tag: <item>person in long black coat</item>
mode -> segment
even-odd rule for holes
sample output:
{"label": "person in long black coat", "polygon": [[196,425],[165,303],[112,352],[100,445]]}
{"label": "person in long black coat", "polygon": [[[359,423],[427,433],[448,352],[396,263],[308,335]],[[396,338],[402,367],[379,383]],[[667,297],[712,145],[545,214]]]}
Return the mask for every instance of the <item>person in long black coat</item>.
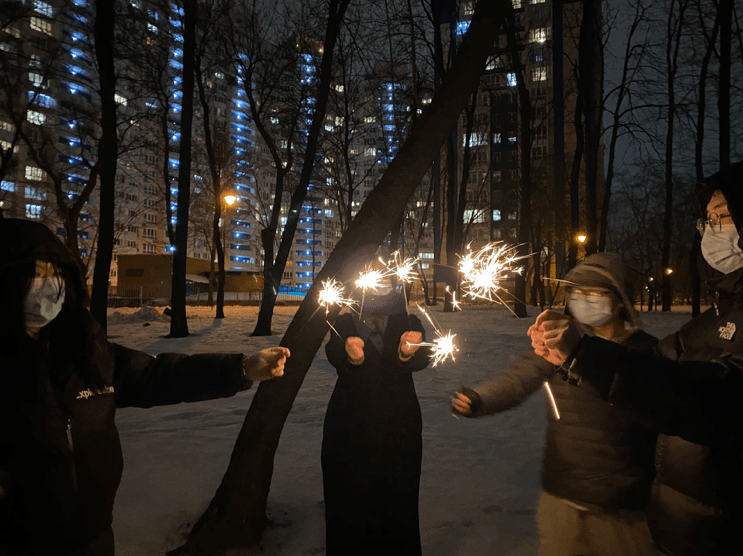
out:
{"label": "person in long black coat", "polygon": [[0,556],[113,556],[114,550],[112,519],[114,499],[123,469],[122,451],[115,423],[115,407],[129,406],[144,407],[230,396],[249,387],[252,382],[281,375],[289,351],[285,348],[269,348],[249,357],[238,354],[162,354],[156,357],[108,342],[105,333],[86,308],[87,292],[81,272],[71,252],[50,230],[38,222],[0,218]]}
{"label": "person in long black coat", "polygon": [[322,462],[326,525],[326,552],[328,556],[377,555],[391,552],[413,556],[421,554],[418,509],[418,499],[422,452],[422,430],[421,413],[411,374],[428,366],[430,350],[416,346],[424,340],[424,329],[418,317],[407,315],[402,295],[394,292],[388,295],[365,295],[361,320],[353,314],[342,314],[334,324],[335,331],[326,345],[327,358],[338,372],[338,379],[327,409],[322,446]]}

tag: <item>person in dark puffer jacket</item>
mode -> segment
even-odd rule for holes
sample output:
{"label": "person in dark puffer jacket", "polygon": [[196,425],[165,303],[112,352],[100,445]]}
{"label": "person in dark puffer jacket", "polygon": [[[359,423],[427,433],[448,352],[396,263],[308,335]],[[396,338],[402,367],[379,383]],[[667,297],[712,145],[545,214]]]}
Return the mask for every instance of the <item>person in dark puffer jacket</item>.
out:
{"label": "person in dark puffer jacket", "polygon": [[[512,362],[507,369],[473,389],[465,388],[452,398],[452,411],[468,417],[479,417],[500,412],[516,406],[546,383],[553,394],[559,418],[554,410],[550,412],[543,455],[541,477],[543,489],[537,514],[541,556],[569,556],[579,554],[598,556],[650,555],[655,553],[644,513],[653,476],[653,462],[656,433],[637,420],[606,404],[598,392],[590,388],[576,388],[563,379],[553,365],[529,350]],[[640,330],[632,299],[629,276],[618,254],[598,253],[589,256],[567,274],[567,312],[582,322],[582,331],[646,352],[654,349],[658,339]]]}
{"label": "person in dark puffer jacket", "polygon": [[77,263],[68,248],[43,224],[24,220],[0,219],[0,556],[113,556],[112,510],[123,467],[122,453],[114,418],[116,406],[146,407],[230,396],[249,387],[252,381],[281,376],[288,352],[287,348],[268,348],[248,358],[240,354],[202,355],[163,354],[156,357],[107,342],[105,333],[86,308],[87,290]]}
{"label": "person in dark puffer jacket", "polygon": [[566,366],[581,385],[597,389],[611,404],[631,411],[653,426],[660,433],[657,449],[657,470],[648,511],[648,520],[655,540],[662,553],[674,556],[725,556],[740,553],[739,533],[743,522],[743,353],[743,243],[740,236],[743,225],[743,161],[732,166],[727,177],[718,172],[706,181],[700,192],[701,206],[706,209],[698,224],[702,236],[702,253],[713,274],[708,282],[718,297],[712,307],[660,342],[659,353],[652,355],[639,353],[597,338],[584,337],[574,323],[560,315],[546,312],[538,317],[532,338],[536,353],[554,363]]}

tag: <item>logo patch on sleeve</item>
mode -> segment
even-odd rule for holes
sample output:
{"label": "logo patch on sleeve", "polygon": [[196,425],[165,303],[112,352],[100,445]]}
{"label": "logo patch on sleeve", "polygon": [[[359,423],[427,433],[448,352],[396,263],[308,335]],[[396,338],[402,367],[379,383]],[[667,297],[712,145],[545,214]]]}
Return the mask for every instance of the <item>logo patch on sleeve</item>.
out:
{"label": "logo patch on sleeve", "polygon": [[720,338],[727,340],[732,340],[736,332],[736,327],[735,323],[729,322],[724,326],[719,328]]}

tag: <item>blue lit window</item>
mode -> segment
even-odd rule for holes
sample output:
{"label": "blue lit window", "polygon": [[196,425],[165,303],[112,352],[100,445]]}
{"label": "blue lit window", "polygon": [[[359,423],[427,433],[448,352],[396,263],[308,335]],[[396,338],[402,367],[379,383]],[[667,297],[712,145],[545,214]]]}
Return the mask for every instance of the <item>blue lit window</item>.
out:
{"label": "blue lit window", "polygon": [[388,103],[387,103],[383,105],[383,106],[386,111],[393,111],[394,109],[394,104]]}
{"label": "blue lit window", "polygon": [[38,106],[49,108],[56,108],[56,101],[54,98],[44,94],[28,91],[29,101]]}
{"label": "blue lit window", "polygon": [[84,59],[84,54],[82,50],[75,48],[70,48],[68,52],[73,59],[81,58]]}
{"label": "blue lit window", "polygon": [[74,12],[66,12],[66,16],[74,20],[79,23],[84,24],[88,23],[88,18],[81,14]]}
{"label": "blue lit window", "polygon": [[169,245],[165,246],[165,251],[169,253],[172,253],[176,251],[176,247],[172,245]]}
{"label": "blue lit window", "polygon": [[178,70],[182,70],[184,65],[176,60],[170,60],[169,65],[170,63],[170,66]]}
{"label": "blue lit window", "polygon": [[502,217],[501,216],[501,211],[496,209],[497,210],[493,210],[492,217],[493,221],[500,221]]}
{"label": "blue lit window", "polygon": [[26,204],[26,218],[38,219],[41,217],[42,205]]}
{"label": "blue lit window", "polygon": [[508,86],[514,87],[517,86],[517,82],[515,73],[508,73],[506,74],[507,78]]}
{"label": "blue lit window", "polygon": [[170,137],[170,139],[172,142],[176,142],[180,141],[181,137],[181,136],[180,132],[173,132]]}
{"label": "blue lit window", "polygon": [[70,65],[65,65],[65,68],[67,72],[73,75],[79,75],[84,77],[88,77],[88,72],[82,68],[78,66]]}
{"label": "blue lit window", "polygon": [[169,21],[172,27],[180,29],[183,25],[182,21],[171,18],[169,18]]}
{"label": "blue lit window", "polygon": [[90,95],[88,89],[82,85],[76,83],[70,82],[62,82],[63,86],[73,95],[78,94],[89,97]]}
{"label": "blue lit window", "polygon": [[15,188],[15,186],[14,182],[4,180],[0,182],[0,190],[11,192],[14,192]]}
{"label": "blue lit window", "polygon": [[147,100],[146,102],[145,100],[145,105],[149,108],[156,108],[157,106],[157,101],[155,100]]}
{"label": "blue lit window", "polygon": [[180,113],[182,109],[181,105],[179,104],[174,104],[171,106],[171,110],[175,113]]}
{"label": "blue lit window", "polygon": [[81,7],[88,7],[89,5],[88,1],[86,0],[73,0],[73,4],[76,6]]}
{"label": "blue lit window", "polygon": [[469,27],[470,23],[470,21],[462,21],[457,24],[456,32],[458,35],[462,35],[466,33]]}
{"label": "blue lit window", "polygon": [[172,82],[173,85],[177,86],[181,84],[183,80],[181,76],[174,76]]}
{"label": "blue lit window", "polygon": [[87,42],[86,37],[83,33],[77,31],[73,31],[69,34],[74,42],[80,41]]}
{"label": "blue lit window", "polygon": [[171,3],[170,7],[173,12],[181,16],[184,16],[184,9],[176,4],[172,3]]}
{"label": "blue lit window", "polygon": [[170,48],[170,53],[173,57],[178,58],[182,58],[183,54],[183,50],[178,48]]}
{"label": "blue lit window", "polygon": [[173,158],[169,159],[169,166],[173,168],[178,167],[179,165],[179,160],[177,159],[171,159]]}
{"label": "blue lit window", "polygon": [[183,35],[178,33],[174,33],[173,36],[173,37],[176,42],[183,43],[184,41]]}
{"label": "blue lit window", "polygon": [[383,126],[383,129],[388,132],[392,132],[395,131],[395,126],[390,124],[388,124]]}
{"label": "blue lit window", "polygon": [[157,21],[159,18],[159,14],[156,10],[148,9],[147,12],[148,16]]}
{"label": "blue lit window", "polygon": [[87,231],[79,231],[78,233],[78,237],[82,239],[88,239],[89,237],[89,235]]}

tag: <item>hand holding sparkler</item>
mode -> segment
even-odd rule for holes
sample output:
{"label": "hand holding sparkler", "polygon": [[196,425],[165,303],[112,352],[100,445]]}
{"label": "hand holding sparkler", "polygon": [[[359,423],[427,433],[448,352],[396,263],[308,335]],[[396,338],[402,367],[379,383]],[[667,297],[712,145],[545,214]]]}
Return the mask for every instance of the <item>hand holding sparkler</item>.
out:
{"label": "hand holding sparkler", "polygon": [[415,331],[406,331],[401,335],[398,352],[399,359],[404,362],[409,361],[420,347],[420,343],[422,340],[422,336],[421,332]]}
{"label": "hand holding sparkler", "polygon": [[451,407],[452,413],[455,417],[459,415],[466,417],[473,417],[479,411],[481,404],[481,399],[479,394],[473,389],[466,387],[462,387],[460,391],[455,392],[452,396],[451,401]]}
{"label": "hand holding sparkler", "polygon": [[540,331],[541,333],[544,346],[549,352],[546,356],[542,355],[546,360],[556,365],[562,365],[568,357],[576,348],[582,336],[575,323],[572,319],[562,314],[552,311],[546,310],[538,316],[534,326],[536,327],[535,338]]}
{"label": "hand holding sparkler", "polygon": [[364,363],[364,342],[362,338],[354,336],[350,336],[345,341],[345,350],[348,356],[348,360],[353,366],[358,366]]}

